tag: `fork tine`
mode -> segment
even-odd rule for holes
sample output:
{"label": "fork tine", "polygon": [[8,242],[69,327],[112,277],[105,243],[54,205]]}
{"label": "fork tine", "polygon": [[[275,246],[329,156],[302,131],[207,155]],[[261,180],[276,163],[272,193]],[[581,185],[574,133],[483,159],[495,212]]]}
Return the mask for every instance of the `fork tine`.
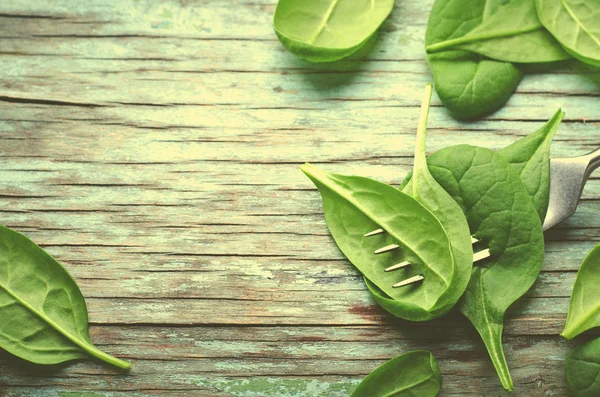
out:
{"label": "fork tine", "polygon": [[474,253],[473,258],[473,262],[476,262],[487,258],[491,256],[489,248],[485,249],[476,253]]}
{"label": "fork tine", "polygon": [[387,272],[403,268],[411,265],[411,263],[407,261],[405,261],[389,267],[385,269],[385,272]]}
{"label": "fork tine", "polygon": [[379,254],[391,251],[396,249],[400,247],[398,246],[400,245],[392,244],[381,248],[374,251],[374,254]]}
{"label": "fork tine", "polygon": [[369,237],[375,235],[380,234],[385,232],[385,230],[381,228],[377,229],[365,234],[364,237]]}
{"label": "fork tine", "polygon": [[480,241],[476,238],[475,237],[471,237],[471,241],[473,245],[474,244]]}
{"label": "fork tine", "polygon": [[410,278],[397,283],[393,285],[393,288],[397,288],[416,283],[423,280],[425,278],[421,275],[417,275]]}

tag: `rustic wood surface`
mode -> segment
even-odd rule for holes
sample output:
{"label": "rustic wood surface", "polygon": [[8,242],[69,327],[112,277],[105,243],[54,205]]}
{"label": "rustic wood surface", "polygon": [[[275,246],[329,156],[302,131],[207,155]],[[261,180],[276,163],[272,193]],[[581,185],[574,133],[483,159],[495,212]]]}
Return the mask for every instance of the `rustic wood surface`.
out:
{"label": "rustic wood surface", "polygon": [[[319,194],[298,167],[307,160],[334,172],[363,175],[397,185],[411,168],[418,108],[424,84],[432,80],[424,57],[423,40],[431,0],[398,0],[392,15],[362,53],[336,64],[312,65],[287,54],[271,30],[275,0],[121,0],[11,0],[0,2],[0,222],[31,237],[66,266],[78,281],[89,306],[91,338],[105,351],[132,361],[133,369],[127,375],[90,361],[43,369],[0,352],[0,396],[346,396],[365,375],[385,361],[410,349],[430,349],[438,359],[444,380],[442,396],[504,396],[479,336],[458,312],[430,323],[410,324],[391,317],[372,302],[359,275],[336,248],[325,227]],[[510,312],[503,340],[518,396],[565,396],[564,357],[573,345],[558,337],[566,316],[568,300],[579,262],[600,239],[600,179],[591,177],[576,215],[546,234],[546,260],[538,283]],[[579,155],[600,146],[600,71],[568,64],[555,71],[540,70],[525,77],[506,107],[485,119],[463,124],[452,119],[434,95],[428,144],[430,152],[452,144],[469,143],[498,149],[541,126],[560,106],[567,112],[552,149],[554,156]]]}

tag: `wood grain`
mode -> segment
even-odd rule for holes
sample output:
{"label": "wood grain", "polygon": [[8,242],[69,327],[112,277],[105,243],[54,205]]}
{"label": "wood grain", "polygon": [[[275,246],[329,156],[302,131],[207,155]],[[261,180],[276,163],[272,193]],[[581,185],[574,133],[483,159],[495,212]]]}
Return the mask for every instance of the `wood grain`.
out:
{"label": "wood grain", "polygon": [[[372,302],[360,277],[335,246],[324,225],[319,195],[297,167],[308,160],[335,172],[368,176],[397,185],[410,169],[422,86],[432,80],[423,52],[423,38],[431,0],[399,0],[389,20],[361,53],[339,63],[315,65],[298,60],[284,50],[271,30],[275,1],[175,1],[125,0],[120,2],[15,0],[0,3],[0,222],[26,234],[66,265],[79,283],[88,303],[92,338],[103,350],[132,361],[134,369],[125,375],[91,362],[48,368],[30,365],[5,354],[0,356],[0,396],[345,396],[377,365],[409,349],[429,349],[437,356],[444,376],[443,396],[504,396],[479,336],[458,312],[430,323],[412,324],[391,317]],[[504,342],[518,396],[566,396],[563,369],[565,355],[573,344],[559,339],[577,269],[586,252],[600,240],[600,177],[591,176],[576,215],[546,234],[546,255],[543,272],[532,290],[510,310]],[[554,140],[553,156],[577,156],[600,146],[600,71],[567,63],[526,75],[506,107],[482,120],[463,124],[451,118],[434,95],[430,121],[429,151],[462,142],[498,149],[537,129],[561,106],[567,115]]]}

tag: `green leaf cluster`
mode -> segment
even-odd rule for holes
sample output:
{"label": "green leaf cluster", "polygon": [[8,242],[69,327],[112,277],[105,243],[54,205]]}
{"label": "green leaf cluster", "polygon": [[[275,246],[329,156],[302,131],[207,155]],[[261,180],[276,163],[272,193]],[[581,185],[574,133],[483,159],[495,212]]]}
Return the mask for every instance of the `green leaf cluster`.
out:
{"label": "green leaf cluster", "polygon": [[[502,334],[505,313],[512,304],[529,290],[539,274],[543,262],[544,244],[542,225],[549,198],[549,154],[552,137],[564,114],[559,110],[542,128],[497,152],[484,148],[465,145],[448,147],[425,157],[425,138],[431,86],[427,86],[421,109],[413,170],[399,189],[367,178],[330,174],[311,165],[304,165],[302,169],[316,185],[322,196],[325,219],[334,240],[351,263],[363,274],[365,282],[375,301],[395,316],[413,321],[425,321],[445,314],[456,304],[479,332],[505,389],[512,390],[513,386],[502,345]],[[491,256],[482,263],[473,264],[472,236],[479,240],[478,246],[488,246]],[[393,283],[415,275],[424,275],[422,283],[398,289],[392,287]],[[392,254],[375,256],[372,251],[390,244],[398,244],[400,248]],[[383,269],[402,260],[412,263],[405,269],[388,273]],[[382,227],[387,233],[365,238],[364,233]]]}
{"label": "green leaf cluster", "polygon": [[600,2],[592,0],[436,0],[429,18],[426,36],[426,49],[429,64],[434,76],[436,89],[441,100],[456,118],[474,118],[496,110],[504,104],[516,88],[523,74],[520,65],[561,61],[573,58],[595,66],[600,66],[600,26],[597,22],[600,17]]}

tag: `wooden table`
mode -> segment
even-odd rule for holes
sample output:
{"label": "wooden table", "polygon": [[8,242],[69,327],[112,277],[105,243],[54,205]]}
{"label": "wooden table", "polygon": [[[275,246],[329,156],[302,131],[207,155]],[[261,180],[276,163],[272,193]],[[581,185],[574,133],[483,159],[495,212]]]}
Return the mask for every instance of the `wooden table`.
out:
{"label": "wooden table", "polygon": [[[236,1],[62,0],[11,0],[0,3],[0,222],[26,234],[62,262],[78,281],[89,306],[91,335],[100,348],[134,363],[130,374],[123,374],[91,361],[44,369],[1,354],[0,396],[346,396],[365,375],[390,358],[414,348],[434,351],[443,373],[443,396],[498,396],[504,394],[479,336],[457,312],[435,322],[412,324],[395,319],[373,304],[359,275],[338,250],[325,228],[319,194],[298,167],[307,160],[333,172],[368,176],[397,185],[411,168],[419,102],[424,85],[432,80],[423,52],[423,38],[431,0],[399,0],[392,14],[366,50],[346,61],[320,65],[305,63],[285,51],[271,30],[275,0]],[[534,287],[509,315],[503,340],[518,396],[565,396],[564,359],[571,346],[557,335],[563,326],[576,271],[585,254],[600,240],[600,181],[594,177],[586,186],[578,212],[566,223],[547,233],[545,268]],[[567,114],[553,145],[553,156],[579,155],[600,146],[600,71],[566,66],[557,71],[526,76],[506,107],[483,120],[464,124],[453,120],[434,95],[428,142],[430,152],[458,142],[500,148],[537,129],[561,106]]]}

